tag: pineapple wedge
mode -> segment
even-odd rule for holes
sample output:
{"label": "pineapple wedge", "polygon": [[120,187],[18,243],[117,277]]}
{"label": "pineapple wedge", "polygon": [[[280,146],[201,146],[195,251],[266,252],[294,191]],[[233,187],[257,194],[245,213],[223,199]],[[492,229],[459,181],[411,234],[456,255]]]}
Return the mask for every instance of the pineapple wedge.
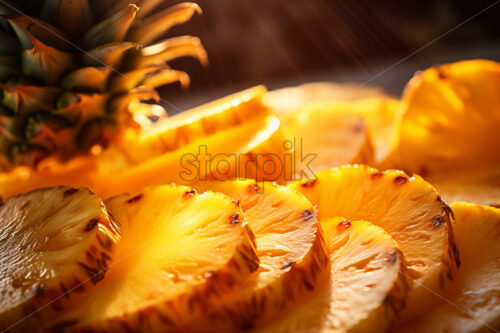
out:
{"label": "pineapple wedge", "polygon": [[276,333],[295,332],[386,332],[404,307],[408,291],[408,282],[405,276],[406,268],[402,254],[397,244],[388,233],[381,228],[364,221],[349,221],[342,218],[330,218],[321,222],[329,248],[330,258],[330,270],[329,281],[318,288],[313,295],[301,303],[299,307],[265,328],[263,332]]}
{"label": "pineapple wedge", "polygon": [[431,185],[418,176],[410,177],[401,171],[392,170],[383,172],[364,166],[353,165],[316,173],[317,180],[295,182],[289,186],[304,194],[313,204],[318,205],[320,219],[339,216],[354,220],[367,220],[384,229],[395,239],[400,246],[408,265],[407,274],[414,284],[408,296],[407,308],[401,316],[406,320],[418,315],[422,310],[436,302],[454,277],[459,263],[458,251],[454,243],[450,219],[451,208],[444,204],[439,195]]}
{"label": "pineapple wedge", "polygon": [[123,195],[107,200],[106,205],[121,223],[122,237],[118,245],[115,262],[110,266],[106,277],[94,290],[90,297],[76,310],[68,314],[52,327],[61,329],[70,324],[69,330],[130,331],[143,331],[147,332],[172,331],[196,317],[202,316],[215,307],[224,295],[229,293],[258,267],[258,259],[255,248],[255,240],[245,220],[245,216],[237,203],[222,194],[208,192],[200,195],[189,187],[166,185],[148,189],[136,196]]}
{"label": "pineapple wedge", "polygon": [[77,305],[103,278],[114,255],[116,244],[120,237],[119,225],[106,210],[102,201],[88,190],[62,187],[43,189],[7,199],[0,207],[0,293],[0,331],[22,331],[35,327],[37,321],[48,320]]}
{"label": "pineapple wedge", "polygon": [[458,202],[451,205],[456,221],[454,228],[456,242],[461,254],[462,265],[452,286],[452,290],[435,308],[427,309],[427,312],[413,322],[399,329],[403,332],[498,332],[500,327],[500,209],[497,208]]}
{"label": "pineapple wedge", "polygon": [[218,182],[216,181],[200,182],[193,185],[196,189],[218,191],[238,200],[247,217],[249,225],[255,234],[260,264],[260,268],[237,290],[226,299],[220,307],[201,320],[197,320],[195,324],[185,330],[194,332],[232,332],[257,327],[270,320],[277,318],[282,312],[300,302],[305,296],[315,289],[320,277],[326,272],[328,258],[323,236],[316,217],[316,212],[312,204],[301,195],[288,188],[267,183],[259,184],[252,180]]}
{"label": "pineapple wedge", "polygon": [[500,169],[500,145],[496,144],[500,139],[498,128],[500,127],[500,64],[492,61],[482,60],[468,60],[434,67],[419,73],[409,82],[402,100],[402,118],[399,131],[399,141],[395,152],[400,167],[409,172],[416,172],[424,176],[456,170],[467,170],[483,167]]}

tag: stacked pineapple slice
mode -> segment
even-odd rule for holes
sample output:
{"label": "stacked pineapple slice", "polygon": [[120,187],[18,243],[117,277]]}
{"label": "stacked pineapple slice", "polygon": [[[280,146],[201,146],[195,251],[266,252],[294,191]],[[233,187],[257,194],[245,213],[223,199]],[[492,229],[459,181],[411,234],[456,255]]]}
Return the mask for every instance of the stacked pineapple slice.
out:
{"label": "stacked pineapple slice", "polygon": [[[156,107],[141,105],[142,100],[156,97],[154,87],[173,81],[188,82],[187,74],[170,69],[165,62],[186,54],[207,61],[198,38],[180,37],[145,47],[171,26],[188,20],[200,7],[189,2],[155,12],[161,1],[44,1],[32,7],[1,3],[2,39],[12,44],[0,44],[1,120],[0,146],[1,166],[8,171],[0,176],[0,192],[6,199],[0,207],[0,250],[2,254],[0,280],[0,330],[113,331],[186,331],[229,332],[247,330],[275,332],[473,331],[500,329],[498,224],[500,214],[497,208],[464,203],[446,204],[431,183],[449,199],[459,198],[489,204],[500,204],[498,147],[491,145],[489,155],[480,150],[498,137],[495,126],[499,124],[498,99],[499,64],[487,61],[470,61],[431,68],[413,78],[400,102],[377,89],[317,83],[269,93],[262,87],[252,88],[169,118],[149,121],[162,113]],[[346,163],[366,163],[394,169],[382,171],[363,165]],[[48,34],[43,28],[64,30],[68,35]],[[75,12],[85,23],[74,27]],[[308,155],[314,155],[307,165],[300,165]],[[65,184],[75,187],[38,188]]]}

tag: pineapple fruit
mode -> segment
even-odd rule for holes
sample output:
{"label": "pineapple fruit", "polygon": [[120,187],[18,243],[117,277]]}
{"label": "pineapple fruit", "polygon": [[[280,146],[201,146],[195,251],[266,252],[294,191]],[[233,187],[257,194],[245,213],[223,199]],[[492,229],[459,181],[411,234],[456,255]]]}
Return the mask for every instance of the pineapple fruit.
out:
{"label": "pineapple fruit", "polygon": [[54,188],[37,190],[32,192],[7,199],[0,207],[0,267],[0,330],[21,331],[33,326],[39,321],[45,321],[55,317],[77,305],[95,289],[104,277],[115,255],[116,244],[120,238],[120,225],[105,208],[101,199],[88,190],[62,186]]}
{"label": "pineapple fruit", "polygon": [[329,249],[330,257],[330,269],[329,281],[318,288],[313,295],[303,301],[298,307],[265,328],[262,332],[386,332],[397,318],[399,313],[404,307],[408,291],[408,282],[405,275],[406,265],[402,254],[397,244],[388,233],[381,228],[364,221],[351,221],[338,218],[325,219],[321,222]]}
{"label": "pineapple fruit", "polygon": [[391,170],[382,172],[366,166],[353,165],[316,173],[317,179],[291,183],[291,188],[301,192],[314,204],[318,206],[319,218],[323,219],[340,216],[352,220],[367,220],[387,231],[399,245],[407,263],[408,268],[406,274],[413,284],[408,296],[406,308],[402,315],[404,320],[411,319],[439,300],[437,296],[445,293],[450,282],[454,277],[460,262],[458,251],[453,239],[453,231],[451,227],[451,210],[441,199],[439,195],[431,185],[418,176],[410,177],[401,171]]}
{"label": "pineapple fruit", "polygon": [[421,332],[425,331],[440,332],[497,332],[500,328],[500,209],[468,203],[457,202],[451,205],[457,222],[454,226],[455,239],[461,255],[462,265],[453,283],[451,292],[435,307],[431,309],[413,322],[400,328],[403,332]]}
{"label": "pineapple fruit", "polygon": [[393,152],[393,165],[406,171],[418,173],[434,184],[446,200],[453,201],[465,200],[482,204],[500,204],[500,147],[498,143],[498,128],[500,124],[500,100],[498,88],[500,84],[500,63],[486,60],[468,60],[455,63],[437,66],[416,74],[408,84],[401,103],[401,121],[399,125],[398,140]]}
{"label": "pineapple fruit", "polygon": [[148,189],[136,196],[123,195],[112,198],[105,203],[121,224],[122,237],[118,245],[114,262],[108,269],[106,278],[96,287],[86,301],[55,323],[51,327],[80,331],[94,330],[103,331],[172,331],[198,317],[203,316],[218,306],[225,295],[230,293],[259,267],[255,246],[255,239],[247,224],[245,216],[237,202],[219,193],[208,192],[200,194],[188,187],[166,185]]}
{"label": "pineapple fruit", "polygon": [[197,38],[187,36],[173,40],[164,40],[151,45],[173,26],[189,20],[194,13],[202,11],[195,3],[182,3],[163,10],[155,10],[161,4],[158,0],[112,1],[67,0],[20,2],[3,1],[0,5],[0,86],[3,95],[0,104],[1,123],[0,144],[0,167],[6,171],[20,165],[35,167],[42,161],[50,158],[59,161],[66,161],[76,156],[88,154],[93,147],[105,147],[116,141],[126,128],[139,128],[130,109],[130,104],[149,99],[159,100],[155,88],[168,83],[179,81],[185,86],[190,80],[186,73],[171,69],[165,62],[174,58],[185,55],[198,57],[202,62],[206,62],[206,54]]}
{"label": "pineapple fruit", "polygon": [[327,251],[322,232],[317,221],[315,207],[301,195],[287,188],[269,183],[257,183],[252,180],[212,181],[194,183],[194,187],[201,191],[211,190],[226,194],[237,201],[246,215],[248,223],[255,235],[260,265],[259,269],[251,276],[215,310],[185,330],[196,332],[231,332],[259,327],[265,323],[277,318],[285,311],[294,306],[314,290],[326,271],[328,263]]}

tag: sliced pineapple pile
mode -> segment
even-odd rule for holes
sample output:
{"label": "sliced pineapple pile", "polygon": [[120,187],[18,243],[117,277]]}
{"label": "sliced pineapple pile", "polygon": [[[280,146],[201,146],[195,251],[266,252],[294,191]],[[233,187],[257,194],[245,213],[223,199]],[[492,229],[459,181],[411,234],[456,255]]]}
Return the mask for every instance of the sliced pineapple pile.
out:
{"label": "sliced pineapple pile", "polygon": [[451,210],[441,199],[439,195],[431,185],[418,176],[411,177],[400,171],[391,170],[382,172],[369,167],[354,165],[318,172],[316,180],[295,182],[290,187],[303,193],[318,208],[320,219],[340,216],[348,219],[369,221],[387,231],[399,245],[404,256],[408,267],[406,274],[413,284],[408,296],[407,304],[403,315],[406,319],[414,317],[436,302],[447,289],[449,283],[453,280],[460,262],[459,255],[453,239],[453,231],[451,227]]}
{"label": "sliced pineapple pile", "polygon": [[108,269],[106,278],[95,288],[89,298],[77,308],[56,323],[55,327],[66,325],[76,326],[77,330],[93,329],[107,331],[170,331],[192,319],[206,314],[220,303],[222,299],[238,285],[244,282],[247,276],[258,268],[258,258],[255,252],[255,240],[247,224],[244,214],[238,204],[222,194],[209,192],[200,194],[188,187],[167,185],[149,189],[136,196],[123,195],[111,199],[105,203],[112,213],[121,223],[122,238],[118,245],[114,262]]}
{"label": "sliced pineapple pile", "polygon": [[267,183],[259,184],[252,180],[240,180],[242,181],[202,182],[192,185],[201,190],[211,190],[223,193],[235,199],[246,214],[248,223],[255,235],[260,265],[259,269],[217,309],[190,327],[188,331],[199,332],[203,331],[232,332],[238,329],[244,330],[260,326],[264,323],[276,318],[298,301],[314,290],[327,267],[328,261],[326,247],[313,205],[301,195],[288,188]]}
{"label": "sliced pineapple pile", "polygon": [[120,225],[105,208],[101,199],[88,190],[62,187],[38,190],[8,199],[0,207],[0,296],[0,330],[19,331],[32,327],[39,321],[45,321],[55,317],[77,305],[96,288],[107,272],[109,266],[115,255],[116,244],[120,238]]}
{"label": "sliced pineapple pile", "polygon": [[330,219],[324,219],[321,223],[325,232],[325,237],[329,245],[330,261],[329,283],[323,284],[315,293],[287,315],[264,328],[263,332],[343,332],[347,331],[382,332],[387,331],[404,308],[408,290],[408,282],[405,276],[406,267],[403,256],[397,244],[391,236],[381,228],[364,221],[352,221],[337,217]]}
{"label": "sliced pineapple pile", "polygon": [[[400,102],[377,89],[317,83],[268,93],[258,86],[147,126],[138,132],[132,129],[106,149],[94,148],[91,156],[75,158],[65,164],[42,160],[36,170],[21,168],[0,175],[0,192],[5,198],[37,188],[62,184],[91,187],[105,202],[87,190],[64,187],[45,189],[7,199],[0,208],[0,250],[3,254],[0,275],[0,328],[76,331],[147,331],[232,332],[236,331],[297,332],[339,332],[436,331],[467,332],[500,330],[498,271],[499,209],[467,203],[443,203],[459,200],[500,206],[500,167],[498,145],[500,64],[490,61],[475,60],[435,67],[415,75]],[[164,52],[180,52],[204,58],[192,41],[173,40]],[[137,120],[156,112],[153,106],[135,114]],[[354,162],[371,164],[387,170],[382,172],[366,165],[345,165]],[[286,188],[266,180],[290,185]]]}

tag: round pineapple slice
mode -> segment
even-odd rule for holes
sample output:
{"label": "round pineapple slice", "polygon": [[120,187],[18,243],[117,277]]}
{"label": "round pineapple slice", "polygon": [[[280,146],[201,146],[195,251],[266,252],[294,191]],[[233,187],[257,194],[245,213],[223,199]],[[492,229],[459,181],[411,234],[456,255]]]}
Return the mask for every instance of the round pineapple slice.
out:
{"label": "round pineapple slice", "polygon": [[255,248],[255,240],[245,220],[245,216],[237,203],[222,194],[208,192],[199,195],[189,187],[167,185],[148,189],[136,196],[123,195],[108,200],[105,204],[121,223],[122,237],[117,249],[115,263],[109,267],[106,277],[82,306],[66,316],[56,327],[72,324],[70,329],[81,330],[165,332],[174,330],[193,318],[205,315],[218,304],[225,294],[229,293],[251,273],[258,268],[258,259]]}
{"label": "round pineapple slice", "polygon": [[423,315],[401,329],[401,331],[416,332],[495,332],[500,331],[500,209],[467,203],[453,203],[451,207],[457,220],[454,229],[456,243],[460,251],[462,265],[452,286],[452,291],[435,307],[430,309]]}
{"label": "round pineapple slice", "polygon": [[491,167],[500,168],[500,145],[492,143],[499,141],[500,113],[500,64],[492,61],[482,60],[468,60],[434,67],[418,73],[408,84],[402,102],[403,115],[399,132],[399,142],[396,153],[401,167],[407,171],[416,172],[424,176],[459,169],[465,170],[478,167]]}
{"label": "round pineapple slice", "polygon": [[420,313],[439,299],[438,295],[443,293],[453,278],[459,263],[458,252],[454,243],[450,220],[450,208],[445,205],[433,187],[418,176],[410,177],[401,171],[392,170],[383,172],[364,166],[353,165],[316,173],[317,180],[294,182],[291,187],[303,193],[313,204],[318,205],[319,215],[321,219],[339,216],[349,219],[370,221],[388,232],[399,244],[408,265],[407,275],[413,282],[413,287],[409,294],[407,307],[403,314],[403,318],[410,318]]}
{"label": "round pineapple slice", "polygon": [[236,93],[161,120],[150,128],[139,131],[129,130],[122,141],[116,143],[110,151],[118,149],[120,154],[126,159],[128,164],[138,164],[168,152],[176,150],[195,141],[212,135],[220,131],[234,127],[254,119],[268,115],[268,110],[262,103],[261,99],[266,90],[265,86],[258,86]]}
{"label": "round pineapple slice", "polygon": [[0,330],[19,331],[35,327],[38,321],[47,320],[74,306],[86,296],[104,276],[114,256],[115,245],[119,239],[119,225],[106,210],[102,201],[94,194],[86,189],[77,189],[69,187],[58,187],[39,190],[7,199],[0,207],[0,293]]}
{"label": "round pineapple slice", "polygon": [[197,320],[187,331],[233,332],[239,330],[247,330],[278,317],[280,313],[300,302],[304,296],[314,290],[321,276],[326,270],[328,261],[326,248],[321,230],[316,217],[316,212],[312,204],[301,195],[288,188],[267,183],[257,183],[252,180],[218,182],[216,181],[200,182],[193,185],[201,191],[208,189],[221,192],[237,200],[240,204],[247,217],[248,223],[255,235],[260,263],[260,267],[243,285],[226,299],[220,307],[201,320]]}
{"label": "round pineapple slice", "polygon": [[393,322],[404,307],[409,285],[404,273],[406,268],[402,254],[397,244],[388,233],[381,228],[364,221],[351,221],[340,218],[330,218],[321,222],[329,248],[330,258],[330,273],[327,283],[322,284],[311,297],[302,302],[300,306],[267,327],[262,331],[275,333],[286,332],[387,332]]}

